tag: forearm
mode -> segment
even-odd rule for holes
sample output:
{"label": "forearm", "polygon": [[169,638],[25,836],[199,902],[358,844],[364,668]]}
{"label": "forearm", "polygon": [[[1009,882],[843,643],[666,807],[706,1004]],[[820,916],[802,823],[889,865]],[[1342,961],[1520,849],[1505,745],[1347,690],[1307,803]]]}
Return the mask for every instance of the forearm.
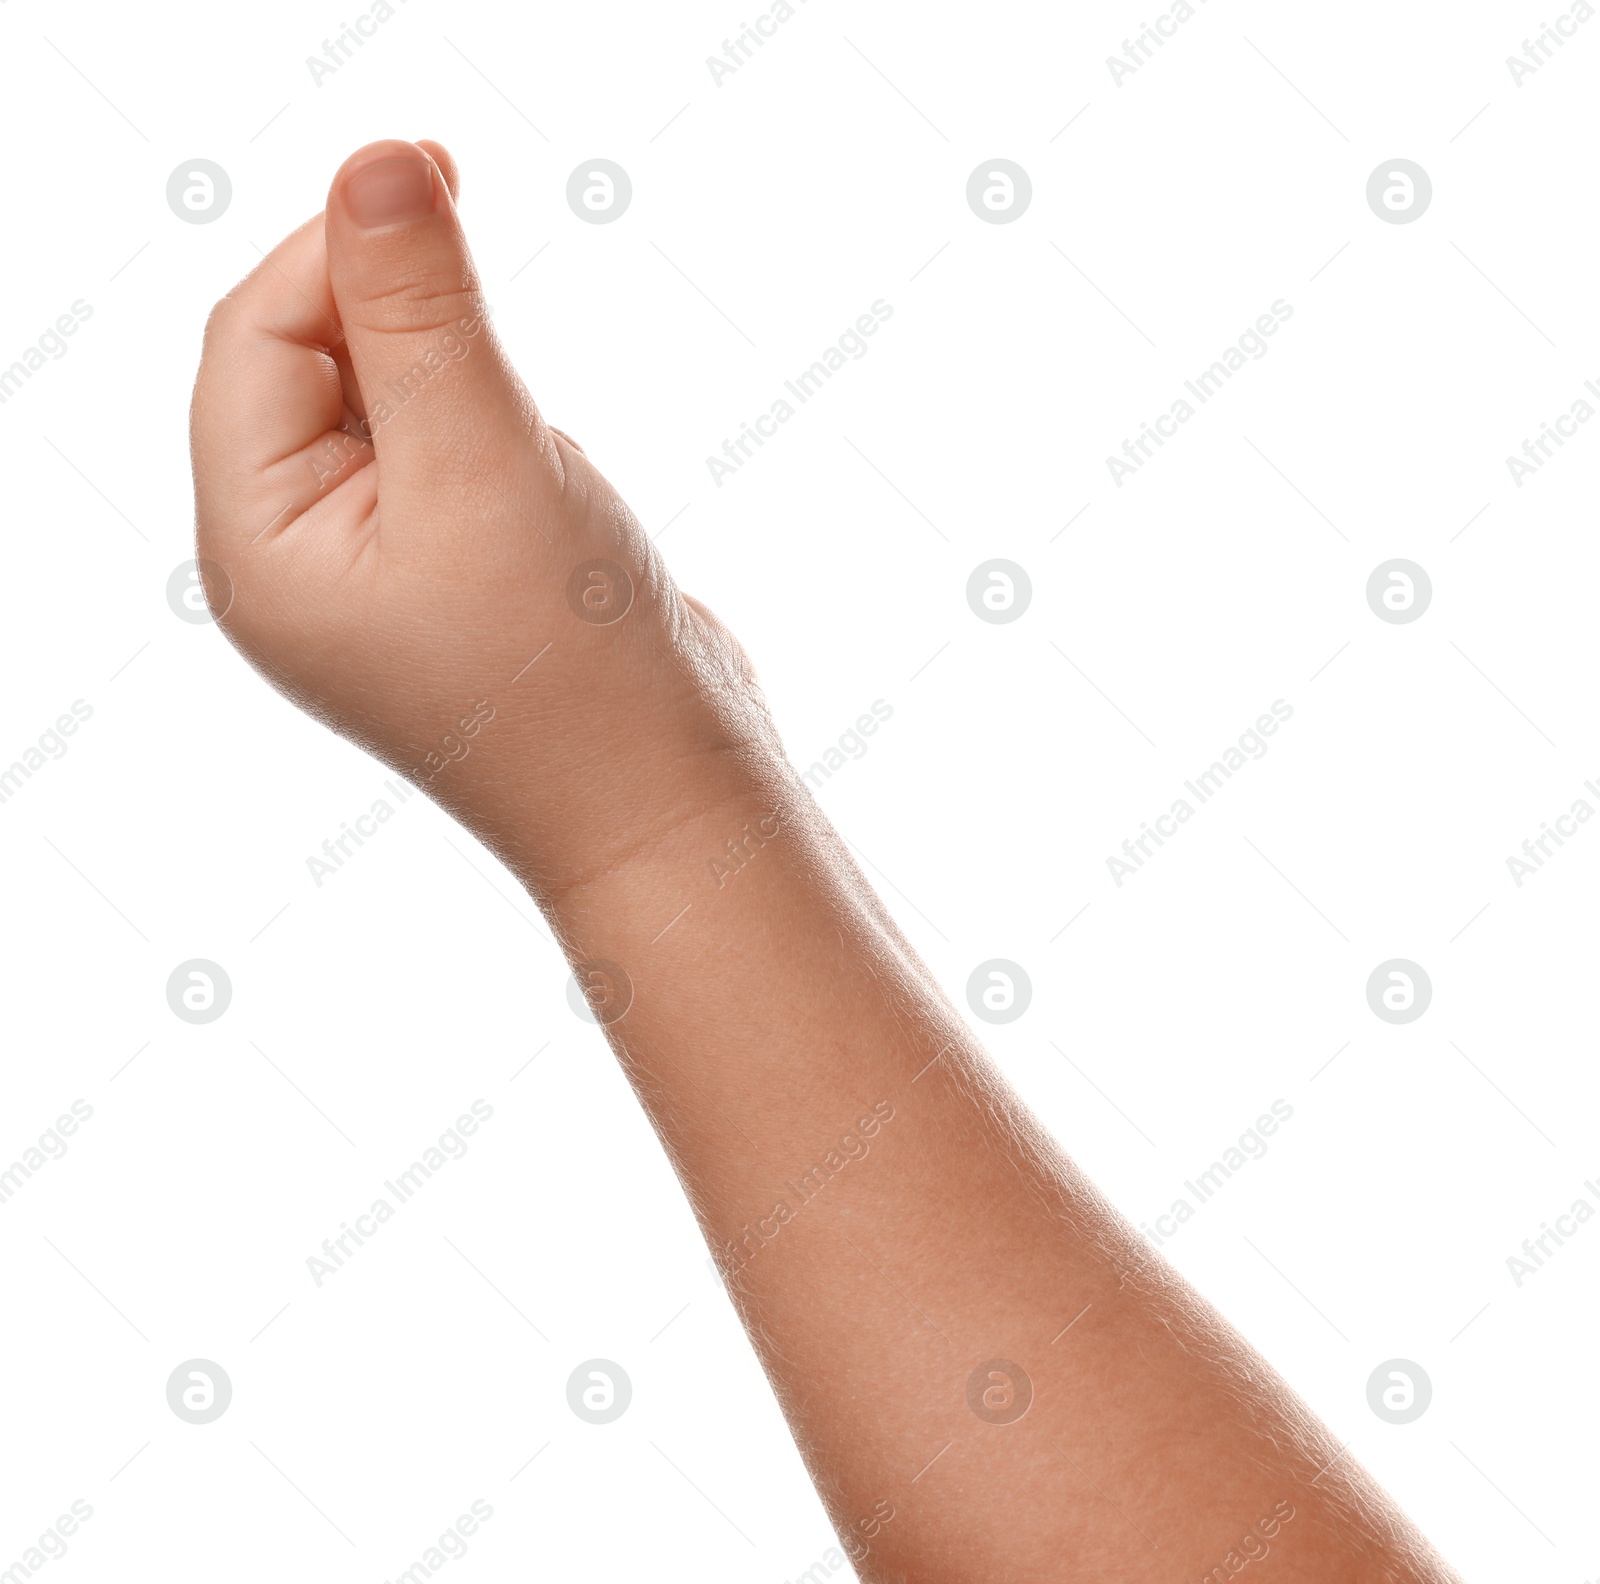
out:
{"label": "forearm", "polygon": [[[628,1003],[601,1008],[611,1039],[674,1162],[833,1518],[872,1580],[1193,1579],[1264,1548],[1279,1582],[1445,1579],[1412,1529],[1222,1320],[1135,1237],[1022,1109],[899,935],[798,784],[775,772],[550,909],[578,964],[594,958],[623,968]],[[980,1367],[1000,1360],[1018,1366],[1014,1380],[989,1382]]]}

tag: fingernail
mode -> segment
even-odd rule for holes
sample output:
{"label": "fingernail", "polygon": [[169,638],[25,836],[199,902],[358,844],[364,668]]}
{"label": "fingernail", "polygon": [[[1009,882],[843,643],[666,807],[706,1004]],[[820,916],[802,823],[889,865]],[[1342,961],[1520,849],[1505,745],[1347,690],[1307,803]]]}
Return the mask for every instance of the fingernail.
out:
{"label": "fingernail", "polygon": [[344,201],[350,215],[359,226],[369,229],[425,217],[434,211],[433,163],[420,156],[400,156],[377,161],[360,169],[347,180],[344,187]]}

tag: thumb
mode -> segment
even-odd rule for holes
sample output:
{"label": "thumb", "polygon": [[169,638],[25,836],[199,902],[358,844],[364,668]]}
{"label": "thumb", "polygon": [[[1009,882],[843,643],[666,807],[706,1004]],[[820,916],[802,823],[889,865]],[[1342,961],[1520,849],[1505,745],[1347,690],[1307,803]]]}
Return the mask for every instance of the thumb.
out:
{"label": "thumb", "polygon": [[[554,460],[554,443],[488,324],[480,285],[441,165],[429,151],[412,143],[390,140],[368,145],[345,162],[331,184],[325,221],[330,283],[379,466],[380,489],[403,497],[415,491],[457,488],[519,442]],[[453,176],[453,163],[438,149]]]}

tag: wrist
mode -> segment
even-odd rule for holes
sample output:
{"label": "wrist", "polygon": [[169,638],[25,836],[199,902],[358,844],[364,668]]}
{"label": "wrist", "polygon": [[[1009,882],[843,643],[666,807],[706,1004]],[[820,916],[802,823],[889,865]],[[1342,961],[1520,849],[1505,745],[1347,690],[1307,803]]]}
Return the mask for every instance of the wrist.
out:
{"label": "wrist", "polygon": [[638,877],[681,866],[680,851],[691,850],[718,826],[719,810],[737,810],[756,822],[786,796],[793,776],[753,678],[730,655],[721,636],[708,637],[697,617],[671,620],[678,602],[665,600],[652,611],[635,611],[628,622],[547,645],[507,688],[473,708],[472,729],[446,735],[456,753],[424,760],[428,773],[406,772],[502,859],[553,921],[602,885],[608,894],[626,894]]}
{"label": "wrist", "polygon": [[627,830],[587,844],[581,861],[567,865],[559,876],[546,871],[531,882],[519,873],[575,960],[592,951],[643,953],[681,919],[704,913],[776,843],[792,844],[801,818],[786,766],[757,765],[732,755],[700,761],[683,781],[654,788],[649,813],[635,816]]}

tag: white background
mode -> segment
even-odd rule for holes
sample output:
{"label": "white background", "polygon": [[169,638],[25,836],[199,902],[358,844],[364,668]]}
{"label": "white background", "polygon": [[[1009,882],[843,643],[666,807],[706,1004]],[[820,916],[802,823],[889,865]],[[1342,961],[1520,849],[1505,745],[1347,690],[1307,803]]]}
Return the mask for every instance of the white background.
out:
{"label": "white background", "polygon": [[[0,811],[6,983],[0,1166],[81,1098],[94,1118],[0,1209],[0,1570],[77,1498],[95,1511],[48,1577],[393,1579],[478,1497],[495,1511],[449,1576],[784,1581],[821,1559],[834,1539],[664,1159],[597,1033],[567,1008],[564,964],[511,877],[421,797],[318,889],[305,860],[383,792],[385,770],[278,699],[210,628],[176,620],[164,589],[193,547],[186,408],[207,309],[321,199],[340,160],[376,136],[439,137],[461,161],[464,211],[499,329],[550,419],[581,440],[659,538],[676,575],[747,639],[797,764],[810,764],[879,698],[894,716],[818,793],[955,999],[986,958],[1023,964],[1034,1002],[987,1043],[1028,1102],[1136,1223],[1150,1220],[1278,1098],[1294,1118],[1165,1248],[1475,1581],[1593,1576],[1598,1220],[1517,1288],[1505,1260],[1600,1177],[1593,990],[1600,827],[1587,826],[1519,889],[1505,861],[1600,776],[1593,706],[1597,423],[1518,488],[1504,459],[1599,380],[1592,177],[1600,19],[1518,88],[1505,60],[1550,12],[1486,3],[1306,8],[1212,0],[1120,88],[1105,61],[1154,10],[809,2],[720,87],[705,63],[754,11],[713,4],[518,7],[411,0],[320,87],[305,63],[353,12],[315,4],[65,8],[14,0],[0,7],[6,217],[0,367],[82,298],[94,316],[0,411],[6,567],[0,586],[0,765],[81,697],[94,716]],[[305,1261],[477,1097],[495,1109],[469,1149],[319,1289]],[[1271,345],[1121,488],[1105,460],[1280,298],[1295,310]],[[1272,744],[1121,888],[1105,862],[1278,698],[1295,710]],[[705,461],[880,297],[894,316],[824,391],[721,488]],[[597,156],[631,173],[633,205],[614,225],[582,225],[564,202],[568,173]],[[226,967],[234,1000],[221,1020],[191,1027],[167,1010],[168,973],[196,956]],[[1401,156],[1429,171],[1435,197],[1415,224],[1382,224],[1364,198],[1373,167]],[[215,224],[182,225],[164,200],[169,173],[198,156],[225,167],[235,194]],[[1363,594],[1370,571],[1397,556],[1428,569],[1434,602],[1414,624],[1380,622]],[[1028,170],[1034,198],[1014,224],[982,224],[964,201],[969,172],[998,156]],[[568,1411],[566,1376],[594,1356],[628,1370],[634,1404],[604,1428]],[[1435,1395],[1421,1420],[1394,1427],[1367,1408],[1368,1375],[1394,1357],[1422,1365]],[[204,1428],[168,1411],[167,1375],[197,1356],[229,1372],[233,1406]],[[965,580],[993,556],[1027,568],[1033,604],[1009,626],[975,619]],[[1393,956],[1425,966],[1433,1005],[1404,1027],[1368,1010],[1366,977]]]}

